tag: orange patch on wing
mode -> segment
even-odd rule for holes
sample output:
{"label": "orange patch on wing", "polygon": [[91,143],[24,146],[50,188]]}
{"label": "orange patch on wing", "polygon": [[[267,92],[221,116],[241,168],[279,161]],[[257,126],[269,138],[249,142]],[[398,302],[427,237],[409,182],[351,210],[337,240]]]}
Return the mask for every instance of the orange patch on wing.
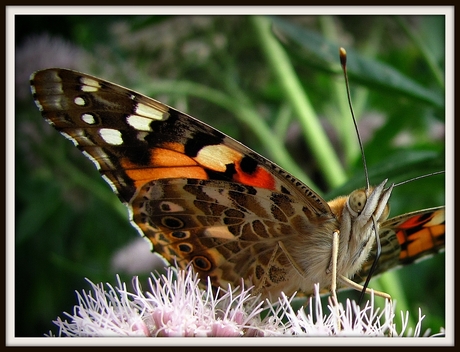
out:
{"label": "orange patch on wing", "polygon": [[152,159],[152,166],[156,167],[175,166],[195,166],[198,164],[194,160],[184,154],[172,150],[160,148],[152,150],[151,161]]}
{"label": "orange patch on wing", "polygon": [[398,228],[406,229],[410,228],[414,228],[417,227],[426,222],[426,218],[425,221],[421,221],[419,220],[423,217],[419,215],[420,216],[415,216],[410,218],[406,221],[400,225],[398,225]]}
{"label": "orange patch on wing", "polygon": [[119,161],[124,169],[154,168],[163,167],[176,167],[197,166],[197,163],[191,158],[182,153],[173,150],[161,148],[156,148],[151,151],[150,158],[150,163],[146,166],[133,163],[127,158],[123,158]]}
{"label": "orange patch on wing", "polygon": [[410,258],[418,256],[424,252],[429,251],[436,247],[444,242],[443,239],[439,239],[445,234],[445,224],[436,225],[427,227],[423,227],[418,231],[408,236],[403,229],[397,232],[397,236],[400,243],[405,244],[405,249],[400,251],[400,259]]}
{"label": "orange patch on wing", "polygon": [[173,167],[151,168],[130,169],[125,171],[128,176],[134,181],[136,187],[141,187],[146,183],[153,180],[172,178],[184,178],[205,179],[209,179],[207,174],[202,167],[198,166],[189,166],[187,167]]}
{"label": "orange patch on wing", "polygon": [[166,142],[161,145],[162,149],[167,149],[173,151],[179,152],[179,153],[183,154],[185,153],[185,149],[183,144],[175,142]]}
{"label": "orange patch on wing", "polygon": [[242,170],[239,163],[235,164],[236,171],[236,175],[232,178],[236,181],[246,185],[258,187],[273,190],[275,189],[275,180],[272,174],[265,169],[259,166],[257,166],[255,171],[250,174],[247,173]]}

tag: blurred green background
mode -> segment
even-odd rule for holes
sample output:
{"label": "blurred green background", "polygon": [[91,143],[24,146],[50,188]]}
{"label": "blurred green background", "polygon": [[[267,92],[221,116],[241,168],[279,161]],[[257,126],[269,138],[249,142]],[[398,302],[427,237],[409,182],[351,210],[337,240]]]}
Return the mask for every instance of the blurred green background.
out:
{"label": "blurred green background", "polygon": [[[16,17],[16,168],[15,336],[39,336],[58,329],[51,322],[66,311],[71,313],[76,302],[75,292],[89,287],[85,280],[115,283],[116,272],[129,283],[134,274],[146,279],[149,271],[161,268],[150,262],[154,255],[127,254],[132,263],[113,265],[113,257],[116,252],[140,237],[129,223],[126,210],[90,162],[69,142],[42,120],[30,93],[28,78],[35,70],[52,67],[70,68],[101,77],[160,100],[205,122],[237,139],[290,171],[328,199],[364,186],[363,165],[346,98],[345,87],[338,57],[338,46],[348,50],[348,66],[353,104],[362,136],[372,185],[385,179],[396,182],[444,169],[444,59],[444,16],[291,16],[256,18],[249,16],[64,16],[32,15]],[[426,316],[422,327],[435,333],[445,326],[445,272],[444,253],[430,259],[390,273],[387,280],[372,279],[370,286],[390,293],[397,302],[396,309],[407,308],[413,320],[418,321],[418,306]],[[391,200],[391,216],[445,204],[444,174],[427,178],[395,188]],[[328,149],[327,142],[312,140],[302,122],[304,118],[318,118],[333,154],[320,154]],[[296,97],[289,88],[296,81],[301,83],[301,97]],[[309,99],[312,111],[296,107],[302,99]],[[283,46],[281,52],[272,46],[276,37]],[[345,291],[339,296],[356,298],[355,292]]]}

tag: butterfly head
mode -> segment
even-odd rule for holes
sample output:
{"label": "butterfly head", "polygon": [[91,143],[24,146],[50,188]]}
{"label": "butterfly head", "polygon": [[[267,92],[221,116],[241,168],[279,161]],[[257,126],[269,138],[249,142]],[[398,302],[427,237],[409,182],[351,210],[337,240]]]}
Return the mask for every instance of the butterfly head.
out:
{"label": "butterfly head", "polygon": [[346,208],[353,219],[360,216],[364,218],[368,218],[373,215],[378,222],[382,222],[388,218],[390,209],[388,201],[392,191],[393,185],[386,189],[384,188],[387,181],[386,179],[376,187],[367,189],[359,189],[354,191],[347,197]]}

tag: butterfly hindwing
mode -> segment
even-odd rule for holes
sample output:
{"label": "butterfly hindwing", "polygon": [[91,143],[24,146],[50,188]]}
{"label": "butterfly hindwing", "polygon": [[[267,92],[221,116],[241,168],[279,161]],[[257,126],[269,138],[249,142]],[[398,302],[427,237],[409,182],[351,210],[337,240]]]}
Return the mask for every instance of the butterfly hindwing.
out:
{"label": "butterfly hindwing", "polygon": [[314,213],[306,215],[302,203],[290,196],[265,189],[230,182],[213,180],[179,179],[168,179],[149,182],[144,185],[132,202],[134,221],[154,244],[156,249],[170,262],[176,261],[183,268],[189,263],[193,263],[196,270],[204,280],[208,275],[214,283],[225,287],[227,283],[238,286],[243,278],[246,285],[264,286],[266,281],[273,285],[289,286],[287,281],[292,277],[289,260],[282,251],[277,250],[277,242],[295,241],[301,231],[311,225],[312,219],[317,219]]}

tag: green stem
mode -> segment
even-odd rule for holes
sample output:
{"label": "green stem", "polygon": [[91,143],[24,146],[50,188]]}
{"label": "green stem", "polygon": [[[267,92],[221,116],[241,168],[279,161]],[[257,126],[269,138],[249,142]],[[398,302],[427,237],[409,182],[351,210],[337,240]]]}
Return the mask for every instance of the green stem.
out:
{"label": "green stem", "polygon": [[298,116],[305,136],[306,142],[309,146],[324,176],[326,181],[331,188],[337,187],[346,181],[346,175],[335,152],[320,123],[313,108],[306,95],[286,53],[278,41],[273,35],[270,28],[271,21],[268,18],[260,16],[251,17],[256,32],[259,37],[262,48],[270,65],[295,112]]}

